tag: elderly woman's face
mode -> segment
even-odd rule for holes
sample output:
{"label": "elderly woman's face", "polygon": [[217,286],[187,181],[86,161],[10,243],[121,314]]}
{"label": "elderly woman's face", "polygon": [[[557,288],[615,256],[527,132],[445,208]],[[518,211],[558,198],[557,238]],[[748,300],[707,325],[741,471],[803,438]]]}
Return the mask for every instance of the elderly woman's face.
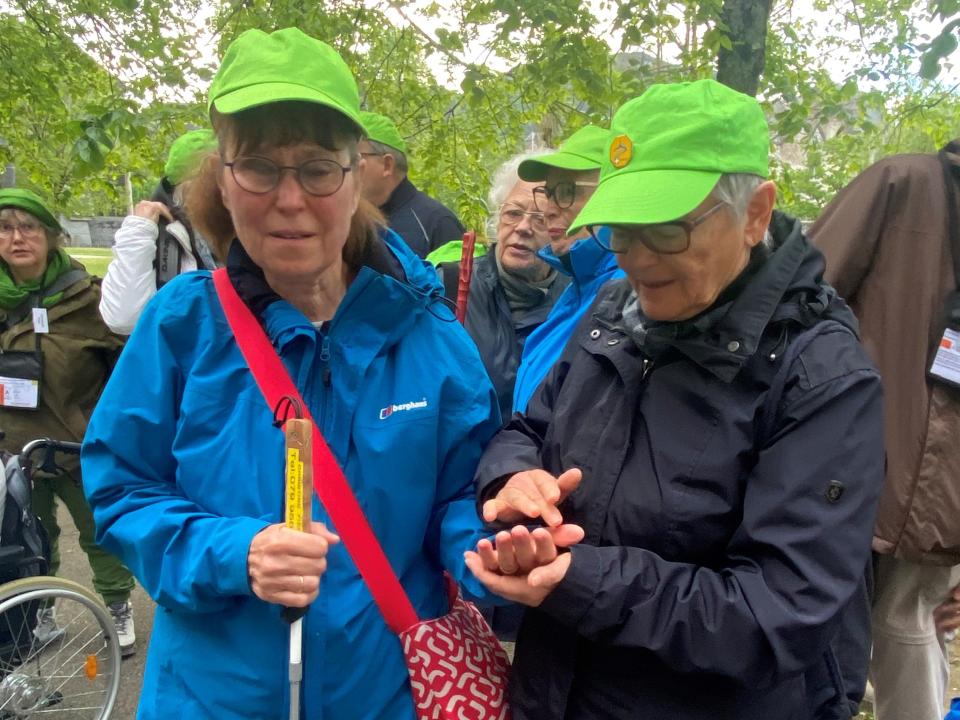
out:
{"label": "elderly woman's face", "polygon": [[497,231],[497,243],[496,250],[500,263],[504,270],[520,277],[532,280],[540,279],[549,273],[549,266],[535,254],[549,241],[545,223],[534,202],[533,191],[537,184],[518,180],[501,206]]}
{"label": "elderly woman's face", "polygon": [[[230,168],[224,166],[220,178],[224,205],[230,213],[238,240],[255,263],[262,268],[269,281],[273,279],[293,280],[315,278],[320,273],[339,265],[359,198],[359,182],[354,171],[346,171],[342,185],[332,194],[322,197],[308,193],[298,180],[296,171],[282,170],[279,183],[273,190],[258,195],[240,186]],[[332,151],[314,143],[306,142],[284,147],[264,147],[243,153],[243,157],[265,158],[279,166],[295,167],[314,160],[332,160],[341,166],[350,167],[349,151],[345,150]]]}
{"label": "elderly woman's face", "polygon": [[[688,319],[710,307],[721,293],[740,273],[748,262],[752,247],[761,242],[770,220],[775,194],[773,183],[767,182],[758,188],[750,202],[745,220],[740,220],[726,205],[713,213],[693,229],[688,250],[677,254],[657,254],[636,240],[631,243],[627,252],[617,255],[618,265],[623,269],[636,293],[644,315],[652,320],[677,321]],[[701,204],[681,219],[692,220],[698,218],[717,204],[717,199],[709,195]]]}
{"label": "elderly woman's face", "polygon": [[[550,167],[543,185],[551,190],[549,197],[545,191],[536,194],[538,205],[544,212],[552,250],[558,256],[565,254],[576,240],[589,237],[589,232],[585,227],[568,237],[567,231],[588,200],[594,193],[599,176],[599,170],[575,171]],[[556,199],[560,200],[565,207],[560,207]],[[571,190],[573,199],[569,200]]]}
{"label": "elderly woman's face", "polygon": [[46,270],[49,245],[45,229],[40,220],[29,212],[12,208],[6,208],[0,212],[0,256],[10,269],[15,279],[20,282],[38,277]]}

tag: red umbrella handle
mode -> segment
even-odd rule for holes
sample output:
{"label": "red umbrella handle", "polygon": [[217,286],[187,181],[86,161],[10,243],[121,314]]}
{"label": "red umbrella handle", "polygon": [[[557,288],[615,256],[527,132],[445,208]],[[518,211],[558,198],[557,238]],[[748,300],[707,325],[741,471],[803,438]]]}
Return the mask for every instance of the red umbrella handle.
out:
{"label": "red umbrella handle", "polygon": [[462,250],[459,268],[458,285],[456,304],[456,318],[462,325],[465,320],[472,273],[474,249],[476,241],[476,231],[466,231],[463,237]]}

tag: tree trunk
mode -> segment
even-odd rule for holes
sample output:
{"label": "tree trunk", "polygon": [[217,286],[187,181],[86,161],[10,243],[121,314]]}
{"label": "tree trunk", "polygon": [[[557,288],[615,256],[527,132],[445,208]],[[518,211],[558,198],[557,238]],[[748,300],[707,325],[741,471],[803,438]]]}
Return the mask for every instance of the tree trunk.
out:
{"label": "tree trunk", "polygon": [[756,95],[765,60],[765,44],[769,15],[774,0],[724,0],[721,18],[729,29],[729,37],[733,45],[732,49],[720,48],[718,55],[717,81],[751,96]]}

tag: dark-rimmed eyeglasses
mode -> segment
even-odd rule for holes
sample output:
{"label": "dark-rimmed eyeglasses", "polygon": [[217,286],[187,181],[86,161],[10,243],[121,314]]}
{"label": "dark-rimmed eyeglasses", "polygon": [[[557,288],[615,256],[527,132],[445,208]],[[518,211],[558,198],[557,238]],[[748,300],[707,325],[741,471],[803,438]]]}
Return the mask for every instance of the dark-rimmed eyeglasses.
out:
{"label": "dark-rimmed eyeglasses", "polygon": [[43,225],[36,223],[22,223],[18,224],[0,223],[0,237],[7,238],[12,238],[17,231],[24,239],[33,239],[41,235],[43,231]]}
{"label": "dark-rimmed eyeglasses", "polygon": [[575,202],[578,188],[596,188],[599,183],[594,183],[570,181],[562,181],[552,185],[544,185],[534,188],[533,192],[535,205],[538,210],[546,210],[548,201],[552,200],[558,208],[563,209],[571,207]]}
{"label": "dark-rimmed eyeglasses", "polygon": [[310,160],[295,166],[287,166],[279,165],[268,158],[256,156],[240,156],[232,162],[224,162],[223,165],[229,168],[235,181],[243,190],[255,194],[266,194],[277,188],[280,183],[283,172],[289,170],[293,172],[303,190],[312,196],[323,197],[336,193],[343,184],[346,174],[353,169],[349,166],[343,166],[334,160],[320,159]]}
{"label": "dark-rimmed eyeglasses", "polygon": [[609,233],[599,233],[600,226],[588,226],[587,228],[594,241],[604,249],[616,253],[626,253],[635,242],[639,241],[648,249],[658,254],[679,254],[689,249],[692,231],[726,203],[719,202],[693,220],[678,220],[648,225],[630,225],[624,226],[608,225]]}
{"label": "dark-rimmed eyeglasses", "polygon": [[546,222],[543,213],[538,211],[527,211],[518,206],[510,204],[506,204],[500,207],[499,218],[501,223],[508,226],[515,226],[521,223],[525,216],[530,218],[530,226],[535,230],[542,230],[546,229]]}

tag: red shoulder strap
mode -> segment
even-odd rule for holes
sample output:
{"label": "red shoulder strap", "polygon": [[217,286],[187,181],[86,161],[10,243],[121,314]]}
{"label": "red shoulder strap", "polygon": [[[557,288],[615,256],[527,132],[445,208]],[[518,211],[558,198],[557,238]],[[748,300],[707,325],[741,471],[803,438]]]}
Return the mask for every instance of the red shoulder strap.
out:
{"label": "red shoulder strap", "polygon": [[334,523],[336,530],[364,579],[388,625],[397,635],[419,621],[413,606],[388,561],[335,458],[326,443],[301,396],[259,322],[237,293],[225,268],[213,271],[214,284],[227,319],[243,356],[268,406],[273,409],[285,395],[300,400],[305,417],[313,423],[313,474],[315,491]]}

